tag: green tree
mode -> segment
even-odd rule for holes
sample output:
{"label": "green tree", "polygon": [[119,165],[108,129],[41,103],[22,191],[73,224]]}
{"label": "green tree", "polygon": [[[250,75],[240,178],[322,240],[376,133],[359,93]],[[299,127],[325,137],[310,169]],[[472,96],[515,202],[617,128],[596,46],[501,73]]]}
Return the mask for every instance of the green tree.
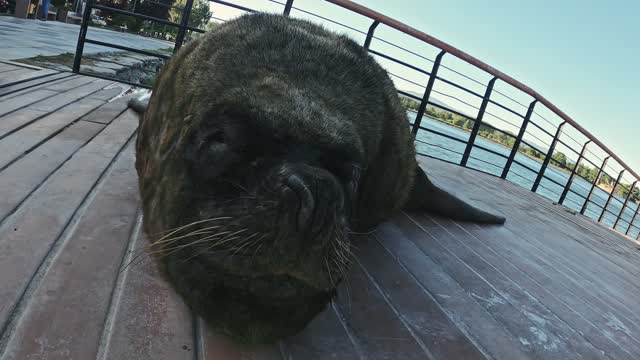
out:
{"label": "green tree", "polygon": [[552,159],[556,161],[557,163],[563,167],[567,167],[567,158],[565,154],[561,152],[556,152],[552,155]]}
{"label": "green tree", "polygon": [[417,111],[419,107],[419,103],[415,100],[404,96],[400,96],[400,101],[402,105],[406,108],[410,110]]}
{"label": "green tree", "polygon": [[[195,28],[204,29],[209,22],[212,15],[209,6],[209,2],[206,0],[194,0],[189,18],[188,25]],[[179,23],[182,21],[183,10],[186,5],[186,0],[176,0],[169,12],[169,18],[172,22]]]}
{"label": "green tree", "polygon": [[459,117],[452,123],[456,126],[459,127],[463,127],[466,121],[464,118],[460,117]]}

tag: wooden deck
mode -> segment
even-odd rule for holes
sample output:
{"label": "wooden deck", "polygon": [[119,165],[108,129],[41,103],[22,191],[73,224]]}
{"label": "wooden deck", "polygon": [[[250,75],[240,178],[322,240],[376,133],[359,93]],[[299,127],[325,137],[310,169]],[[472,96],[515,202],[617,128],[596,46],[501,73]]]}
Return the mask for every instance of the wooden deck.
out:
{"label": "wooden deck", "polygon": [[149,262],[120,271],[145,240],[141,230],[133,147],[137,121],[120,95],[127,87],[104,80],[0,64],[0,360],[60,359],[152,359],[157,360],[252,359],[640,359],[640,246],[634,241],[564,209],[520,187],[488,175],[433,160],[422,162],[436,183],[481,206],[508,216],[505,227],[481,226],[418,214],[401,214],[379,227],[376,233],[355,239],[357,259],[335,302],[302,333],[271,348],[240,349],[211,331],[186,308]]}

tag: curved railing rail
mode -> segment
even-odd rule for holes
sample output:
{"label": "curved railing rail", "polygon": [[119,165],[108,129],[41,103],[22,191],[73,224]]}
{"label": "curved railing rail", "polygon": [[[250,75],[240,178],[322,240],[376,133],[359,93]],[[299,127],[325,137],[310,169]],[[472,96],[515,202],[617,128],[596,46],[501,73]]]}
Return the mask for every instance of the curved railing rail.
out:
{"label": "curved railing rail", "polygon": [[[491,66],[460,50],[427,34],[354,2],[347,0],[323,0],[370,20],[368,28],[363,30],[294,6],[294,1],[265,0],[282,8],[283,14],[289,16],[292,11],[343,27],[365,37],[363,47],[371,54],[381,60],[428,77],[426,86],[408,77],[389,72],[394,78],[419,87],[424,91],[422,97],[399,88],[399,92],[413,111],[409,122],[420,154],[483,171],[513,181],[575,210],[630,236],[640,237],[639,211],[640,193],[637,186],[640,176],[604,144],[556,106],[534,90]],[[180,24],[131,12],[93,4],[93,0],[87,0],[73,70],[79,72],[85,42],[167,59],[165,55],[87,39],[88,21],[92,9],[106,10],[178,28],[174,51],[180,48],[188,32],[204,32],[188,25],[193,0],[187,0]],[[374,35],[380,24],[434,47],[440,52],[433,59]],[[443,63],[445,55],[459,59],[492,77],[486,84]],[[372,47],[374,40],[430,62],[431,68],[415,65]],[[495,89],[497,81],[504,82],[522,94],[531,98],[524,104]],[[477,110],[475,117],[437,100],[434,93],[454,99]],[[467,86],[438,74],[443,68],[469,82],[484,87],[484,93],[472,90]],[[444,84],[469,97],[481,102],[477,107],[455,95],[436,90],[436,84]],[[232,2],[220,0],[208,0],[219,5],[249,12],[256,10]],[[521,120],[520,124],[515,124],[488,111],[491,106]],[[541,105],[562,121],[556,125],[540,115],[537,110]],[[495,99],[496,93],[526,109],[524,114]],[[438,113],[449,120],[455,118],[459,129],[436,126],[435,120],[444,120]],[[486,114],[501,121],[517,131],[509,131],[485,119]],[[556,149],[560,145],[578,157],[573,163],[566,161],[567,156]],[[492,137],[486,134],[497,134],[503,147],[487,141]],[[567,134],[570,128],[586,140],[581,142]],[[545,143],[539,136],[549,137],[551,142]],[[435,154],[434,149],[449,155],[445,156]],[[579,150],[572,147],[570,143],[579,144]],[[603,153],[604,158],[598,157],[595,152]],[[533,154],[535,161],[524,154]],[[613,158],[617,166],[608,163]],[[614,166],[618,171],[612,177]],[[537,122],[533,119],[542,119],[544,123]]]}

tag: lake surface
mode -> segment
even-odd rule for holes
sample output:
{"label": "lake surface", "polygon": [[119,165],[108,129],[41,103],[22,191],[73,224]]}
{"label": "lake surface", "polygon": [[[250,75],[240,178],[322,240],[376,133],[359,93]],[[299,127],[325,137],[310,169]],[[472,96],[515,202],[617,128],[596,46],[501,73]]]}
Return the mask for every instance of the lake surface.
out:
{"label": "lake surface", "polygon": [[[441,159],[456,163],[460,163],[466,144],[421,129],[417,136],[416,147],[418,152]],[[527,189],[531,189],[542,163],[522,154],[518,153],[515,159],[526,167],[513,163],[509,173],[507,179]],[[558,201],[570,174],[549,165],[536,192],[541,195],[553,201]],[[466,166],[499,176],[506,163],[506,159],[493,153],[474,147]],[[568,207],[579,212],[583,205],[591,187],[590,183],[576,175],[564,203]],[[424,127],[466,142],[470,136],[468,132],[425,116],[420,124]],[[598,219],[608,198],[609,194],[596,186],[585,214],[593,219]],[[602,222],[612,228],[621,209],[624,199],[616,194],[609,205]],[[636,210],[638,205],[630,201],[627,206],[616,229],[624,233],[629,228],[629,224]],[[474,143],[508,157],[511,149],[478,136]],[[629,234],[632,238],[638,235],[640,223],[640,216],[638,216]],[[415,117],[415,113],[408,112],[410,123]],[[548,179],[552,179],[563,186],[558,185]],[[532,172],[527,167],[537,172]]]}

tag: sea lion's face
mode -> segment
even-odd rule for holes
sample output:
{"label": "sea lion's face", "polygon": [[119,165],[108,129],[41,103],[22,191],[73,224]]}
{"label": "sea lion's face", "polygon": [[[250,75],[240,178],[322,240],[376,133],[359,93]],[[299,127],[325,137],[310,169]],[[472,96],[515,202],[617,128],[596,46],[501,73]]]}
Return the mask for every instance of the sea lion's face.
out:
{"label": "sea lion's face", "polygon": [[217,109],[206,113],[198,126],[193,129],[179,151],[185,167],[182,189],[189,189],[174,200],[176,205],[173,211],[182,214],[179,226],[193,224],[180,231],[181,235],[193,234],[180,242],[188,245],[184,254],[211,271],[211,277],[225,278],[231,276],[238,278],[231,286],[259,297],[280,297],[309,295],[332,292],[344,267],[349,243],[347,235],[349,217],[358,179],[358,165],[340,150],[309,142],[302,143],[293,135],[285,131],[278,134],[271,133],[270,127],[262,127],[261,113],[242,112],[233,106],[218,105]]}
{"label": "sea lion's face", "polygon": [[162,160],[147,163],[149,172],[157,173],[143,190],[147,234],[153,234],[151,249],[156,253],[169,277],[188,303],[200,313],[206,314],[222,330],[244,341],[268,341],[297,331],[303,326],[329,302],[348,265],[350,256],[348,231],[352,206],[357,189],[360,165],[342,150],[311,142],[302,143],[288,131],[274,133],[262,125],[261,113],[237,113],[235,106],[221,108],[208,112],[187,131],[174,134],[168,129],[158,137],[172,144]]}

